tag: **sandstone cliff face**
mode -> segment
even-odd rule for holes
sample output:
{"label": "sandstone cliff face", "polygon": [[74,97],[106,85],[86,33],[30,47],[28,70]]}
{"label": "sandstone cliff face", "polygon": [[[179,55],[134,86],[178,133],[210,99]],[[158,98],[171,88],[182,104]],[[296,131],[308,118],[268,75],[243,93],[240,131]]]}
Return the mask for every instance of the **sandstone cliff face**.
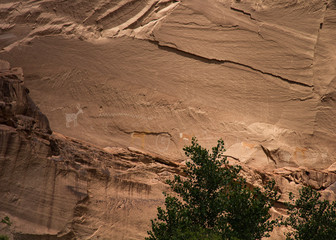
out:
{"label": "sandstone cliff face", "polygon": [[[161,191],[165,188],[164,179],[180,169],[170,159],[180,163],[184,160],[182,148],[195,134],[203,146],[213,146],[218,138],[223,137],[231,160],[244,166],[244,173],[252,184],[259,185],[266,178],[275,178],[285,196],[280,202],[285,200],[289,191],[296,192],[300,185],[309,184],[320,190],[327,199],[335,200],[335,86],[336,77],[335,32],[336,2],[331,0],[288,1],[230,0],[171,0],[65,1],[25,1],[5,0],[0,3],[0,58],[24,69],[25,81],[36,104],[48,118],[52,129],[61,134],[51,134],[48,121],[32,102],[22,84],[23,76],[21,69],[10,69],[8,62],[0,62],[0,121],[1,127],[0,190],[4,200],[0,210],[10,215],[15,223],[13,230],[17,239],[69,238],[92,239],[103,237],[114,239],[142,239],[149,225],[149,219],[155,215],[155,209],[162,201]],[[281,229],[273,237],[281,239]],[[275,214],[282,212],[280,208],[274,210]]]}
{"label": "sandstone cliff face", "polygon": [[45,115],[41,113],[37,106],[35,105],[28,94],[29,90],[23,86],[23,73],[21,68],[14,68],[10,69],[8,63],[4,61],[1,61],[0,76],[0,90],[1,108],[0,123],[11,127],[19,129],[23,131],[30,131],[38,132],[42,134],[50,134],[51,130],[49,124],[49,122]]}
{"label": "sandstone cliff face", "polygon": [[[0,232],[18,240],[37,239],[143,239],[150,226],[150,220],[156,216],[156,207],[163,204],[162,191],[170,191],[163,182],[175,174],[181,174],[183,163],[179,164],[161,156],[153,155],[131,147],[127,149],[115,147],[100,148],[88,143],[51,132],[47,118],[43,115],[30,98],[28,89],[23,85],[23,72],[19,69],[11,69],[8,63],[1,62],[0,84],[1,88],[0,161],[0,194],[1,198],[0,211],[1,216],[9,215],[13,223],[11,227],[2,226]],[[282,198],[272,210],[272,214],[276,216],[284,214],[283,202],[287,200],[289,191],[296,193],[301,185],[310,185],[320,190],[324,197],[334,201],[336,174],[332,171],[322,171],[299,167],[279,167],[273,170],[263,171],[243,163],[234,157],[229,156],[230,161],[243,167],[242,173],[249,183],[255,186],[260,186],[270,179],[275,179],[282,194]],[[273,232],[272,239],[283,239],[283,229],[279,228]],[[270,159],[275,158],[280,152],[265,150]]]}
{"label": "sandstone cliff face", "polygon": [[[55,131],[106,147],[111,146],[131,146],[177,159],[184,156],[181,150],[194,134],[207,146],[213,145],[219,137],[223,137],[229,150],[237,157],[251,166],[262,168],[276,168],[280,166],[302,166],[321,169],[334,168],[336,126],[334,122],[335,62],[335,2],[330,0],[289,1],[229,0],[192,0],[176,1],[172,0],[74,1],[70,2],[44,1],[27,1],[23,2],[8,0],[0,4],[1,19],[1,58],[8,60],[14,66],[21,66],[25,70],[27,86],[38,105],[48,117],[52,127]],[[271,162],[265,151],[280,153]],[[77,114],[76,121],[67,120],[66,114]]]}
{"label": "sandstone cliff face", "polygon": [[23,76],[21,71],[17,69],[11,69],[1,62],[0,84],[1,90],[0,158],[0,193],[1,199],[0,210],[1,216],[9,215],[13,225],[9,229],[2,226],[1,233],[11,234],[14,239],[95,239],[102,237],[109,239],[143,239],[150,224],[149,220],[155,216],[157,206],[162,204],[163,197],[161,193],[166,187],[163,181],[172,174],[179,172],[178,165],[169,160],[160,158],[137,151],[133,149],[110,148],[103,150],[80,141],[65,137],[55,133],[51,135],[48,120],[39,110],[29,97],[28,90],[23,84]]}

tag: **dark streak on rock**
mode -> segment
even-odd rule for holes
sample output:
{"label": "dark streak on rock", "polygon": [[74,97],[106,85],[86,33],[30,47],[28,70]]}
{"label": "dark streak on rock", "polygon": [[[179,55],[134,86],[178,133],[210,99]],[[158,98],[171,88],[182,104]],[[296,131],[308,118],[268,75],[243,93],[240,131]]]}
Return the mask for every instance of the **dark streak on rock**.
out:
{"label": "dark streak on rock", "polygon": [[324,3],[324,8],[322,16],[322,20],[321,20],[317,34],[316,41],[314,47],[314,55],[312,65],[314,64],[316,53],[317,46],[319,42],[320,35],[320,31],[322,30],[324,24],[326,12],[328,10],[329,2],[330,1],[328,1]]}
{"label": "dark streak on rock", "polygon": [[251,13],[245,12],[245,11],[231,6],[230,9],[237,12],[241,13],[250,17],[251,20],[255,20],[256,22],[256,19],[252,17]]}
{"label": "dark streak on rock", "polygon": [[314,86],[308,84],[288,79],[279,75],[267,72],[264,71],[248,65],[230,60],[221,60],[212,58],[208,58],[192,53],[184,51],[180,49],[164,45],[161,45],[158,41],[154,40],[150,40],[148,41],[158,46],[159,49],[175,53],[184,57],[191,58],[205,63],[212,64],[216,64],[220,65],[229,63],[232,64],[241,66],[262,74],[271,76],[282,80],[290,84],[293,84],[301,86],[306,87],[312,88]]}
{"label": "dark streak on rock", "polygon": [[[57,170],[56,166],[54,164],[55,163],[51,163],[52,164],[55,166],[50,166],[52,167],[51,171],[53,171],[53,177],[52,181],[51,194],[50,193],[51,198],[50,203],[48,215],[48,219],[46,224],[49,231],[50,228],[51,230],[52,225],[54,205],[55,201],[55,196],[56,184]],[[49,163],[50,165],[50,161]]]}
{"label": "dark streak on rock", "polygon": [[265,154],[267,156],[268,160],[272,160],[275,164],[276,166],[277,164],[277,163],[275,159],[273,157],[269,149],[265,148],[264,146],[260,145],[260,146]]}

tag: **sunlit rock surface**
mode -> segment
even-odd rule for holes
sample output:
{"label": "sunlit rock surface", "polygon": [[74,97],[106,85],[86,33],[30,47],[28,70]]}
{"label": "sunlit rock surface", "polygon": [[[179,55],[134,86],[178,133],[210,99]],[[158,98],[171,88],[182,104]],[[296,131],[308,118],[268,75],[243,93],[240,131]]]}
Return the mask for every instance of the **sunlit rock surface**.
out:
{"label": "sunlit rock surface", "polygon": [[[183,156],[181,148],[195,135],[205,144],[210,146],[220,137],[224,138],[228,148],[239,158],[256,167],[273,168],[277,165],[303,166],[322,169],[332,166],[335,160],[335,108],[334,104],[335,74],[335,2],[315,0],[305,1],[235,1],[195,0],[175,1],[169,0],[135,1],[78,1],[69,2],[45,1],[5,1],[0,4],[1,18],[1,58],[8,60],[12,65],[23,67],[26,77],[26,82],[36,103],[48,117],[54,130],[104,147],[119,146],[133,146],[141,149],[177,159]],[[273,161],[268,161],[263,149],[278,150],[284,153]],[[67,118],[66,114],[76,114],[73,119]],[[254,156],[264,158],[255,161]]]}
{"label": "sunlit rock surface", "polygon": [[[18,240],[33,239],[41,240],[46,239],[143,239],[150,226],[150,220],[156,216],[156,207],[164,205],[162,191],[170,191],[164,182],[175,174],[181,174],[185,163],[177,163],[167,158],[132,147],[125,148],[115,147],[102,148],[58,133],[51,133],[47,119],[29,97],[29,90],[24,86],[22,69],[11,68],[7,62],[1,61],[0,84],[1,94],[0,137],[1,141],[0,150],[0,193],[1,197],[0,214],[4,216],[10,216],[13,226],[1,226],[0,233],[8,235]],[[261,188],[269,179],[275,179],[282,196],[271,211],[274,216],[284,215],[284,201],[288,201],[288,192],[294,192],[297,196],[299,187],[309,185],[320,191],[326,199],[334,200],[336,175],[332,170],[316,170],[303,167],[280,166],[265,171],[252,167],[233,156],[227,151],[226,155],[232,164],[240,164],[243,168],[242,173],[248,183]],[[268,150],[263,148],[264,153],[272,162],[284,154],[278,149]],[[283,239],[284,228],[276,228],[271,239]]]}
{"label": "sunlit rock surface", "polygon": [[[0,4],[0,59],[6,60],[14,67],[22,67],[25,77],[25,82],[35,103],[48,118],[53,131],[97,146],[98,152],[121,148],[143,156],[156,155],[155,159],[170,159],[157,164],[166,166],[169,161],[180,163],[185,160],[182,147],[190,142],[192,136],[197,136],[201,144],[210,147],[221,137],[225,140],[228,155],[252,171],[276,178],[285,193],[296,190],[299,184],[309,184],[324,191],[329,199],[333,199],[336,143],[336,107],[335,102],[336,60],[336,2],[331,0],[266,0],[185,0],[181,1],[165,0],[86,1],[82,0],[60,2],[55,0],[29,1],[4,0]],[[2,158],[5,168],[0,169],[6,188],[10,188],[10,176],[19,175],[25,183],[47,188],[46,193],[51,190],[64,194],[64,181],[76,185],[78,174],[52,177],[51,173],[58,169],[49,162],[57,148],[62,156],[62,143],[50,144],[59,141],[72,142],[51,134],[46,119],[31,107],[8,115],[8,105],[1,100],[2,152],[7,153]],[[87,199],[84,195],[70,193],[64,217],[49,209],[48,215],[43,206],[52,200],[48,197],[43,198],[34,212],[42,214],[35,230],[42,234],[61,234],[72,237],[75,231],[62,230],[70,218],[69,209],[75,209],[78,203]],[[37,179],[35,183],[18,170],[13,173],[18,155],[39,162],[36,172],[48,171],[44,181],[31,172],[27,175]],[[151,190],[148,198],[163,200],[160,192],[164,187],[162,180],[152,195]],[[24,76],[19,68],[16,71],[12,89],[17,89]],[[88,231],[85,237],[93,239],[99,226]],[[10,66],[1,61],[1,72],[9,71]],[[150,213],[145,218],[155,215],[155,208],[147,204]],[[111,155],[98,161],[105,167]],[[152,177],[145,174],[140,182],[151,181]],[[30,102],[19,92],[17,97],[23,101]],[[130,233],[115,238],[131,239]],[[23,129],[29,129],[29,135],[22,137]],[[95,158],[83,150],[91,161]],[[38,149],[37,154],[29,153],[34,148]],[[2,96],[6,96],[7,90],[2,88]],[[252,183],[257,184],[256,178],[250,177]],[[34,205],[34,200],[22,200]],[[31,134],[36,141],[27,139]],[[14,207],[9,205],[1,211]],[[89,216],[98,216],[98,211]],[[18,91],[27,91],[20,87]]]}
{"label": "sunlit rock surface", "polygon": [[0,140],[0,193],[1,199],[0,210],[1,218],[8,215],[14,224],[9,228],[1,225],[0,233],[5,233],[17,239],[94,239],[101,237],[112,239],[143,239],[150,224],[150,219],[155,216],[157,206],[162,205],[163,201],[162,191],[168,189],[164,184],[165,180],[174,173],[179,173],[178,165],[170,160],[145,153],[133,148],[126,149],[112,148],[101,149],[80,141],[55,133],[51,134],[47,118],[42,114],[30,98],[28,94],[28,89],[23,86],[23,75],[21,69],[10,69],[8,63],[1,62],[0,81]]}

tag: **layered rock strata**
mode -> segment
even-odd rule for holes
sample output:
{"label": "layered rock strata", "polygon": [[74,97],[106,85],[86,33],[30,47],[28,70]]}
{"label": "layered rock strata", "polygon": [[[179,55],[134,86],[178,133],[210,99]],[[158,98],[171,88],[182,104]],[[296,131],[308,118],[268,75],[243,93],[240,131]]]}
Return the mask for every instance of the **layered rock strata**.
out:
{"label": "layered rock strata", "polygon": [[[335,201],[335,79],[335,33],[336,3],[331,0],[311,0],[303,1],[281,0],[270,1],[248,0],[233,1],[229,0],[119,0],[115,1],[97,0],[55,1],[51,0],[31,1],[3,0],[0,5],[0,58],[24,69],[25,82],[36,105],[32,103],[23,84],[23,75],[20,69],[11,68],[7,62],[1,62],[0,120],[1,128],[0,168],[1,214],[9,215],[15,224],[10,229],[17,239],[86,238],[139,239],[143,238],[158,205],[162,204],[161,190],[166,189],[164,179],[179,171],[178,165],[185,161],[182,149],[195,134],[203,146],[212,147],[220,137],[224,138],[230,160],[243,166],[243,173],[251,184],[259,186],[268,178],[276,179],[283,196],[273,213],[284,214],[283,203],[291,190],[295,194],[301,185],[310,185],[322,192],[325,198]],[[273,239],[284,238],[279,228],[274,234]],[[48,117],[52,129],[60,134],[52,134],[47,119],[36,106]]]}
{"label": "layered rock strata", "polygon": [[1,105],[0,126],[0,193],[1,199],[0,210],[1,216],[9,216],[13,224],[10,228],[2,226],[3,233],[11,234],[16,239],[96,239],[99,235],[111,239],[139,239],[143,238],[149,225],[149,219],[155,215],[156,207],[161,204],[163,197],[161,193],[166,187],[163,179],[172,174],[179,171],[176,164],[168,160],[145,154],[135,149],[110,148],[103,150],[80,141],[68,138],[51,132],[47,118],[39,110],[30,98],[28,89],[23,85],[23,75],[21,69],[11,68],[1,61],[0,86],[0,101]]}
{"label": "layered rock strata", "polygon": [[[1,88],[0,161],[0,194],[1,198],[0,213],[4,216],[9,216],[13,223],[11,227],[2,226],[0,233],[6,234],[17,240],[32,239],[143,239],[150,226],[150,220],[156,216],[156,207],[164,205],[162,191],[170,191],[164,181],[174,175],[182,173],[184,163],[178,164],[166,158],[148,153],[132,147],[127,148],[109,147],[104,149],[85,142],[56,133],[51,133],[47,118],[43,115],[30,98],[28,89],[23,85],[23,72],[18,68],[10,68],[8,63],[1,62],[0,84]],[[305,168],[283,167],[268,171],[260,171],[241,162],[237,157],[227,155],[232,164],[240,164],[243,168],[242,174],[251,185],[262,187],[269,179],[275,179],[282,195],[281,199],[271,211],[274,216],[285,214],[283,202],[288,200],[288,195],[290,191],[296,194],[299,186],[310,185],[319,190],[325,198],[331,200],[335,199],[336,175],[333,171],[322,171]],[[272,235],[272,239],[282,239],[285,229],[277,228]]]}
{"label": "layered rock strata", "polygon": [[[328,0],[291,1],[227,0],[147,0],[90,1],[82,0],[69,2],[47,1],[23,1],[8,0],[0,4],[1,51],[0,57],[25,70],[26,82],[37,104],[49,118],[52,127],[55,131],[105,147],[118,146],[126,147],[130,146],[179,160],[183,155],[182,148],[195,134],[204,146],[213,146],[218,138],[223,137],[229,150],[250,166],[266,169],[286,166],[325,169],[334,168],[336,126],[333,120],[335,116],[335,26],[336,6],[334,1]],[[278,152],[271,162],[267,152]],[[67,114],[76,114],[76,120],[67,118]]]}

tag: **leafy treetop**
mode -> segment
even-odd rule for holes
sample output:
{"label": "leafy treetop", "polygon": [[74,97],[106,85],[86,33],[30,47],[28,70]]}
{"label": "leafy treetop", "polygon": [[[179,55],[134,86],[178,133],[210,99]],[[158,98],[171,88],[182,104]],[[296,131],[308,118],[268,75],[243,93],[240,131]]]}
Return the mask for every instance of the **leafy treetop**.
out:
{"label": "leafy treetop", "polygon": [[264,237],[268,237],[274,226],[278,220],[270,220],[271,216],[269,211],[273,204],[279,197],[276,190],[274,181],[268,183],[263,192],[258,188],[249,187],[244,178],[240,175],[241,167],[229,165],[226,157],[223,157],[224,150],[224,142],[220,139],[215,147],[212,148],[212,153],[200,146],[195,138],[193,138],[190,146],[184,148],[185,154],[191,159],[186,164],[185,174],[186,178],[176,175],[173,180],[167,181],[175,195],[173,196],[165,193],[165,210],[159,207],[158,210],[157,219],[152,220],[152,230],[148,232],[149,236],[145,239],[150,240],[187,239],[260,239]]}

